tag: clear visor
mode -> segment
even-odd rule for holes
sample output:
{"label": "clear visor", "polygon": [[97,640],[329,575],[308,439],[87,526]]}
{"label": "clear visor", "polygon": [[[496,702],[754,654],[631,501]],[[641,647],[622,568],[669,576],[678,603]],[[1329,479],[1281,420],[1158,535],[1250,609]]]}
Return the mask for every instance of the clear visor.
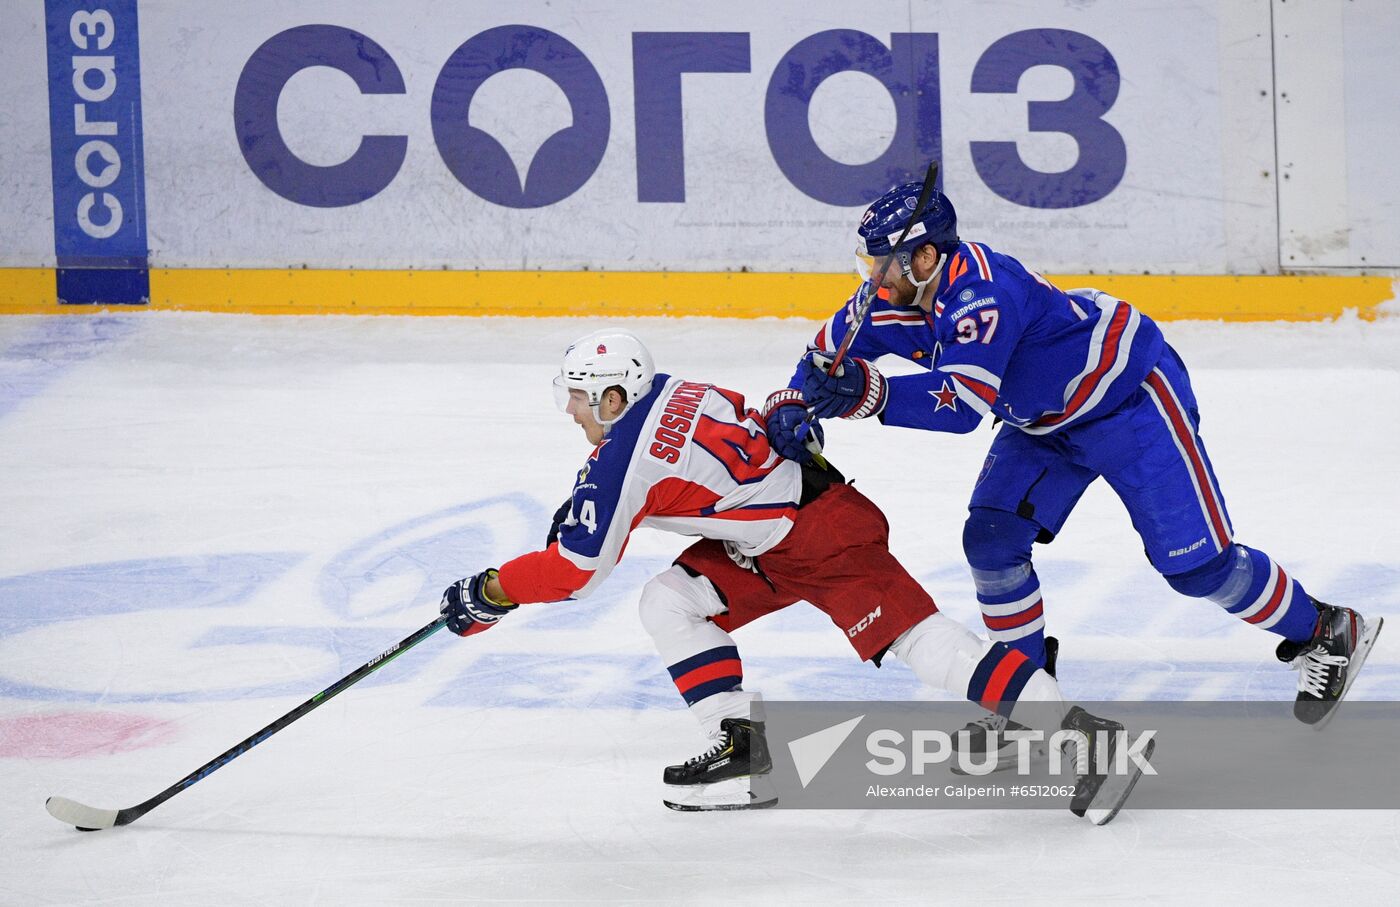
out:
{"label": "clear visor", "polygon": [[884,271],[889,256],[873,256],[866,253],[863,247],[858,246],[855,253],[856,261],[856,272],[861,279],[868,282]]}
{"label": "clear visor", "polygon": [[563,375],[553,378],[553,392],[557,408],[564,413],[569,413],[570,406],[575,394],[580,403],[587,404],[587,393],[581,389],[570,388],[565,384]]}

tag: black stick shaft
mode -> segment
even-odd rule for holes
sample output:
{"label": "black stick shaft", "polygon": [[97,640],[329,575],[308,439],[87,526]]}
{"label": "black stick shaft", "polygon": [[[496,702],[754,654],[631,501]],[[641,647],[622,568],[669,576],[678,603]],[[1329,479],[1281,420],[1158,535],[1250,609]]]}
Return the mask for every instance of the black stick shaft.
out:
{"label": "black stick shaft", "polygon": [[[923,214],[935,188],[939,166],[938,161],[932,161],[929,166],[914,210],[908,223],[895,242],[877,278],[862,285],[862,295],[852,315],[852,325],[836,351],[828,369],[827,375],[835,374],[862,326],[875,297],[874,285],[882,285],[890,267],[895,259],[895,253],[904,242],[913,226]],[[810,431],[813,417],[810,411],[795,431],[795,437],[801,442]],[[814,454],[820,465],[826,465],[820,454]]]}
{"label": "black stick shaft", "polygon": [[445,615],[426,625],[317,694],[155,796],[139,805],[119,810],[116,825],[128,824],[214,772],[379,669],[447,625]]}

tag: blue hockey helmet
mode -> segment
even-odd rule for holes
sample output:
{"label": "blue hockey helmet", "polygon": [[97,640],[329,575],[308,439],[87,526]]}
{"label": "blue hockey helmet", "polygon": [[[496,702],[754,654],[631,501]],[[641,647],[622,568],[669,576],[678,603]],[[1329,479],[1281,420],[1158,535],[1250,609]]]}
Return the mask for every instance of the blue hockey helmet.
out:
{"label": "blue hockey helmet", "polygon": [[955,210],[947,197],[936,189],[932,191],[927,204],[917,219],[911,223],[924,184],[918,182],[910,182],[892,188],[873,202],[865,211],[858,228],[857,271],[867,281],[884,267],[883,259],[891,253],[896,242],[907,225],[910,230],[902,246],[895,253],[902,270],[911,280],[910,261],[914,252],[923,245],[932,244],[942,257],[955,251],[959,243]]}

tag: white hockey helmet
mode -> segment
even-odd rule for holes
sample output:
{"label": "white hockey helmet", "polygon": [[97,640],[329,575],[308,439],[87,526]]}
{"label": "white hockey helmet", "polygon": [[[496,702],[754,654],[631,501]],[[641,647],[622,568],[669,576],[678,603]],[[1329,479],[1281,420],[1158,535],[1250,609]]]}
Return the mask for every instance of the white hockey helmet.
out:
{"label": "white hockey helmet", "polygon": [[620,419],[635,402],[650,392],[655,372],[652,356],[639,339],[629,331],[618,329],[601,329],[576,340],[565,352],[559,376],[554,379],[556,401],[562,411],[567,411],[570,390],[582,390],[587,396],[587,401],[600,424],[607,425],[616,420],[602,420],[598,408],[604,393],[610,387],[621,387],[626,396],[625,406],[616,418]]}

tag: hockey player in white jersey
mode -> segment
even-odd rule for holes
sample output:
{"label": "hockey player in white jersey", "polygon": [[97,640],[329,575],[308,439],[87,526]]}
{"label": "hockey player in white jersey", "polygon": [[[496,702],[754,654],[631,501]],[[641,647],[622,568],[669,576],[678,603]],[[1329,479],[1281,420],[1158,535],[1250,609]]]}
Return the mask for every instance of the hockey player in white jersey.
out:
{"label": "hockey player in white jersey", "polygon": [[[546,547],[457,582],[446,590],[441,607],[451,630],[464,637],[488,629],[522,603],[549,602],[588,595],[603,582],[623,554],[631,530],[643,525],[701,538],[641,591],[640,616],[675,684],[712,743],[701,756],[665,769],[669,807],[684,810],[757,808],[776,802],[752,782],[772,768],[761,724],[750,719],[757,692],[743,689],[742,662],[730,630],[803,599],[828,614],[862,659],[898,658],[926,682],[1047,732],[1067,727],[1092,736],[1122,728],[1075,707],[1067,713],[1055,679],[1013,647],[985,641],[945,615],[888,551],[888,526],[880,510],[835,472],[785,459],[770,449],[763,416],[732,391],[655,372],[650,354],[634,334],[602,329],[569,346],[555,387],[558,400],[593,445]],[[1112,818],[1136,779],[1084,775],[1071,809],[1100,823]]]}

